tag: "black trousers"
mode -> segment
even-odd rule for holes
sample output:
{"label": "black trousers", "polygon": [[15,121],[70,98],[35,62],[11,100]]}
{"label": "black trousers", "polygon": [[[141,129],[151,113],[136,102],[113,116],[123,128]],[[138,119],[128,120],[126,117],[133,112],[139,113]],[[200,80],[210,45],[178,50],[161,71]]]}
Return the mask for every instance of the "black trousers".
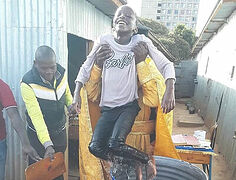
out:
{"label": "black trousers", "polygon": [[134,123],[135,118],[140,110],[137,100],[134,101],[122,106],[113,108],[106,107],[102,107],[101,112],[101,116],[96,125],[89,147],[90,152],[97,157],[104,160],[108,160],[110,154],[127,158],[140,161],[140,162],[145,163],[149,160],[148,155],[136,149],[125,144],[126,139],[131,130]]}
{"label": "black trousers", "polygon": [[[66,129],[65,129],[58,134],[54,135],[50,135],[50,137],[54,145],[55,152],[60,152],[64,153],[66,149],[67,145],[67,142]],[[28,128],[27,129],[27,134],[29,138],[29,140],[32,146],[37,152],[39,155],[39,156],[43,158],[45,153],[45,149],[44,147],[39,140],[36,133],[32,130]],[[29,157],[29,165],[30,165],[36,162],[37,161],[35,161]],[[56,180],[64,180],[64,179],[63,175],[53,179]]]}

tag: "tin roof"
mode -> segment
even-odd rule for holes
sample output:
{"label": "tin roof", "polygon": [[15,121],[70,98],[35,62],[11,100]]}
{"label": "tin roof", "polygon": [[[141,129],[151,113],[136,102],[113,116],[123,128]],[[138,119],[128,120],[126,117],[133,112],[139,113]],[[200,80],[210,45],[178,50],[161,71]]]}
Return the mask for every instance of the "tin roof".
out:
{"label": "tin roof", "polygon": [[228,21],[228,18],[233,12],[236,8],[236,0],[219,0],[213,11],[203,29],[199,37],[193,47],[192,51],[192,55],[195,56],[207,43],[218,31],[220,27]]}
{"label": "tin roof", "polygon": [[122,5],[127,3],[126,0],[88,0],[88,2],[89,2],[95,6],[95,7],[101,11],[106,15],[111,17],[112,16],[113,16],[117,8],[118,7]]}

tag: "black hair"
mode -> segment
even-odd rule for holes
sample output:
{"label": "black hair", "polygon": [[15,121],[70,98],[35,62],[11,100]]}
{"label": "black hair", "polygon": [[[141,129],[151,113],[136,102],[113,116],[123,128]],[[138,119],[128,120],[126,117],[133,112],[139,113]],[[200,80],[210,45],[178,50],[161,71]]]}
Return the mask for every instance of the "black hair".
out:
{"label": "black hair", "polygon": [[56,55],[54,51],[51,47],[44,45],[39,47],[38,47],[35,53],[35,60],[38,61],[54,60],[56,60]]}

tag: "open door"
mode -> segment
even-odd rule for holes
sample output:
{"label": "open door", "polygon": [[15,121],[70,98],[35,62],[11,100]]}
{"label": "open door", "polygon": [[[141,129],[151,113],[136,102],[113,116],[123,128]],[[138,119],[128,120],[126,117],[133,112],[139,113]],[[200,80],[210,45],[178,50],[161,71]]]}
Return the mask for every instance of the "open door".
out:
{"label": "open door", "polygon": [[[93,41],[88,40],[77,36],[72,34],[68,34],[67,36],[68,42],[68,81],[70,89],[72,93],[73,94],[75,87],[75,80],[79,71],[79,70],[93,46]],[[69,121],[68,140],[68,165],[69,163],[68,171],[69,179],[78,179],[79,177],[78,166],[79,168],[78,157],[79,136],[78,129],[78,119],[74,119]]]}

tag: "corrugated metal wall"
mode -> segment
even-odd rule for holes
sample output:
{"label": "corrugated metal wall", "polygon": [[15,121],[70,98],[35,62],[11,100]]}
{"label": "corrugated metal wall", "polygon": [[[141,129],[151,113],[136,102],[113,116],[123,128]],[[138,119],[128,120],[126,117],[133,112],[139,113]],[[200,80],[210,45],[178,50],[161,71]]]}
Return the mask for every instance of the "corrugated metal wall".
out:
{"label": "corrugated metal wall", "polygon": [[[34,53],[37,47],[41,45],[48,45],[54,49],[59,63],[67,69],[68,50],[67,49],[67,32],[71,33],[84,38],[94,40],[102,33],[111,30],[110,25],[111,19],[105,15],[85,0],[0,0],[0,78],[7,82],[11,88],[17,101],[22,117],[24,117],[24,106],[21,98],[19,86],[22,77],[32,66],[34,57]],[[24,180],[24,175],[25,163],[22,157],[21,145],[19,139],[7,120],[7,129],[8,155],[6,173],[6,180]]]}
{"label": "corrugated metal wall", "polygon": [[67,31],[72,34],[85,38],[85,39],[94,40],[100,35],[104,33],[111,32],[111,18],[107,16],[97,9],[96,9],[94,5],[91,4],[85,0],[69,0],[68,7],[68,11],[67,17],[68,15],[67,23],[67,27],[68,27]]}
{"label": "corrugated metal wall", "polygon": [[[9,84],[14,94],[20,109],[21,114],[23,115],[24,108],[19,89],[20,81],[24,73],[30,69],[33,63],[34,53],[37,47],[44,44],[51,46],[55,51],[57,55],[58,61],[61,64],[65,67],[67,66],[67,35],[65,29],[65,25],[63,17],[66,17],[66,12],[65,5],[66,1],[62,0],[7,0],[0,0],[0,77]],[[25,164],[22,158],[21,144],[18,137],[10,125],[7,119],[7,131],[8,153],[6,173],[6,180],[24,180],[24,175]]]}
{"label": "corrugated metal wall", "polygon": [[223,154],[229,166],[235,168],[236,173],[236,140],[233,139],[234,133],[236,130],[236,113],[235,109],[236,93],[236,75],[234,71],[236,64],[235,58],[236,54],[236,46],[232,39],[234,36],[236,29],[236,9],[227,19],[227,23],[224,24],[203,48],[198,54],[196,58],[199,63],[198,70],[198,83],[196,87],[194,98],[198,109],[200,107],[200,114],[203,118],[207,126],[211,127],[215,122],[218,118],[218,126],[217,139],[218,147],[219,151]]}
{"label": "corrugated metal wall", "polygon": [[[235,167],[236,161],[236,140],[233,139],[234,133],[236,130],[236,119],[235,121],[236,113],[235,109],[236,105],[236,90],[228,87],[220,83],[209,79],[202,76],[198,76],[198,83],[196,87],[194,98],[196,105],[200,110],[200,114],[203,118],[207,126],[210,127],[217,121],[218,124],[217,139],[218,148],[219,152],[223,154],[230,167]],[[218,119],[216,118],[218,114]],[[221,108],[220,106],[221,103]]]}
{"label": "corrugated metal wall", "polygon": [[197,74],[198,62],[196,61],[189,60],[185,61],[181,61],[179,64],[175,64],[176,81],[175,86],[175,92],[176,98],[191,97],[195,96],[194,95],[194,91],[195,87],[194,79],[196,79]]}
{"label": "corrugated metal wall", "polygon": [[220,113],[218,125],[219,123],[219,125],[217,137],[217,142],[219,146],[219,150],[225,157],[230,167],[235,168],[236,168],[236,141],[234,138],[233,140],[234,133],[236,130],[236,113],[235,109],[236,105],[236,90],[228,88],[225,91],[222,102],[222,107]]}

